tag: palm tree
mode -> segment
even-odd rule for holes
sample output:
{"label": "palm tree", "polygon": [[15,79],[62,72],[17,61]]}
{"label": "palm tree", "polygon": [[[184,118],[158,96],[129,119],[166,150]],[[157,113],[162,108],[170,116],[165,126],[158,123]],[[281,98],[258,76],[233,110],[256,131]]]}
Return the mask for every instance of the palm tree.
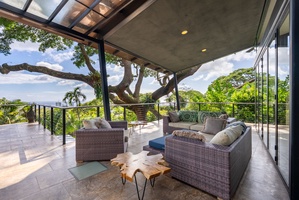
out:
{"label": "palm tree", "polygon": [[[63,101],[64,102],[70,104],[68,105],[72,105],[73,102],[77,103],[76,104],[76,106],[80,106],[81,104],[81,100],[79,99],[82,99],[82,101],[86,100],[86,95],[84,95],[81,91],[80,87],[77,87],[73,90],[75,91],[70,91],[66,93],[64,98]],[[76,110],[77,112],[79,122],[80,120],[81,122],[80,117],[80,111],[78,107]]]}
{"label": "palm tree", "polygon": [[75,91],[70,91],[66,93],[64,98],[63,101],[64,102],[70,105],[72,105],[73,102],[75,102],[77,106],[80,106],[81,104],[81,100],[80,100],[82,97],[82,101],[86,100],[86,96],[82,93],[80,87],[77,87],[73,90]]}

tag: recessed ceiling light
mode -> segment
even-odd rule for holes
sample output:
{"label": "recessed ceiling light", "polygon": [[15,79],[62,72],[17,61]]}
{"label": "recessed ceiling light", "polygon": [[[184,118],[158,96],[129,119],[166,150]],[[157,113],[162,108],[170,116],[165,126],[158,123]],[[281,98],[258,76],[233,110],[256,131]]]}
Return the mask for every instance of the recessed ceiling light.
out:
{"label": "recessed ceiling light", "polygon": [[200,50],[203,52],[206,52],[208,50],[204,48],[205,49]]}
{"label": "recessed ceiling light", "polygon": [[189,32],[187,30],[183,30],[181,33],[183,35],[185,35]]}

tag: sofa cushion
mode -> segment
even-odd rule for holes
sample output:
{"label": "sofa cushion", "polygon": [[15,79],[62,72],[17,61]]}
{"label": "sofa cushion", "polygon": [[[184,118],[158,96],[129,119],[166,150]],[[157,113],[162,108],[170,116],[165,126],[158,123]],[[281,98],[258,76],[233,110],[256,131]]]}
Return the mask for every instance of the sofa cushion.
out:
{"label": "sofa cushion", "polygon": [[169,135],[163,136],[149,141],[149,146],[156,149],[164,150],[165,148],[165,138],[171,135],[170,133]]}
{"label": "sofa cushion", "polygon": [[242,129],[242,134],[246,131],[247,127],[244,122],[240,121],[235,121],[237,122],[233,122],[227,125],[227,127],[238,126],[238,125],[242,126],[243,130]]}
{"label": "sofa cushion", "polygon": [[215,135],[213,134],[209,134],[198,131],[200,133],[205,137],[206,141],[204,142],[210,142]]}
{"label": "sofa cushion", "polygon": [[204,124],[206,118],[209,117],[215,117],[215,118],[220,116],[221,114],[220,112],[216,112],[204,111],[199,111],[198,114],[198,123],[203,124]]}
{"label": "sofa cushion", "polygon": [[95,120],[95,124],[97,127],[97,128],[101,129],[99,128],[106,129],[110,129],[112,128],[108,121],[104,120],[106,119],[100,119],[102,118],[98,117],[93,120]]}
{"label": "sofa cushion", "polygon": [[198,114],[198,112],[194,111],[179,111],[179,115],[180,121],[189,122],[197,122]]}
{"label": "sofa cushion", "polygon": [[85,129],[98,129],[98,128],[95,123],[96,122],[95,119],[91,119],[89,120],[83,120],[83,125]]}
{"label": "sofa cushion", "polygon": [[202,131],[202,132],[210,134],[216,134],[220,131],[224,129],[226,126],[226,120],[224,119],[208,117],[205,122],[204,127]]}
{"label": "sofa cushion", "polygon": [[193,130],[200,131],[204,128],[204,124],[202,124],[196,123],[198,124],[190,125],[190,128],[189,129]]}
{"label": "sofa cushion", "polygon": [[190,129],[190,126],[196,124],[196,122],[185,122],[179,121],[181,122],[177,122],[173,123],[175,122],[171,122],[170,121],[169,126],[177,128],[188,129]]}
{"label": "sofa cushion", "polygon": [[233,143],[241,134],[243,130],[243,127],[240,125],[236,125],[238,126],[232,126],[225,129],[219,132],[214,136],[210,142],[210,143],[214,144],[227,146]]}
{"label": "sofa cushion", "polygon": [[221,114],[219,117],[219,118],[224,119],[228,119],[229,116],[226,114]]}
{"label": "sofa cushion", "polygon": [[174,131],[173,131],[172,135],[182,137],[190,138],[199,140],[205,142],[206,140],[204,136],[204,135],[199,132],[194,131],[190,130],[176,130]]}
{"label": "sofa cushion", "polygon": [[105,129],[112,129],[111,124],[110,126],[109,122],[104,119],[100,119],[99,122],[100,120],[100,128]]}
{"label": "sofa cushion", "polygon": [[178,113],[175,111],[172,111],[168,112],[169,117],[171,122],[179,122],[180,120]]}

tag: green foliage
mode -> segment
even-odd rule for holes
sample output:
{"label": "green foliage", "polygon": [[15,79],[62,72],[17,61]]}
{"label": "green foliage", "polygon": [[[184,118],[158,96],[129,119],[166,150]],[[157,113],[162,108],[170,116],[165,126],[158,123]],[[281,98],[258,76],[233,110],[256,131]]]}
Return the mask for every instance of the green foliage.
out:
{"label": "green foliage", "polygon": [[[204,102],[206,101],[204,96],[201,92],[194,90],[190,90],[186,91],[179,91],[180,102],[182,102],[181,107],[182,109],[191,110],[198,110],[198,106],[196,103],[200,102]],[[168,102],[175,102],[176,100],[176,98],[174,94],[173,94],[168,98],[165,100]],[[182,103],[184,102],[189,102],[187,103]]]}
{"label": "green foliage", "polygon": [[255,75],[252,68],[247,68],[249,69],[239,69],[234,71],[227,76],[222,76],[218,78],[210,84],[206,93],[206,98],[208,102],[230,102],[232,101],[231,97],[234,92],[240,88],[242,88],[245,83],[252,82],[252,80],[254,80]]}
{"label": "green foliage", "polygon": [[70,104],[68,105],[72,105],[75,102],[77,106],[80,106],[81,104],[81,98],[83,101],[86,100],[86,95],[85,95],[81,92],[80,87],[76,87],[74,90],[66,93],[64,98],[63,101],[64,102]]}
{"label": "green foliage", "polygon": [[[72,60],[74,65],[75,65],[79,68],[85,67],[86,66],[85,59],[82,53],[80,46],[78,44],[74,47],[74,51],[73,58],[70,59]],[[96,63],[93,59],[92,61],[92,57],[98,55],[98,50],[95,48],[88,46],[84,46],[86,53],[89,57],[91,65]]]}
{"label": "green foliage", "polygon": [[30,106],[27,104],[18,99],[16,100],[10,101],[5,98],[1,98],[3,99],[0,99],[0,125],[3,124],[9,124],[23,122],[27,121],[26,114],[26,113],[29,109]]}
{"label": "green foliage", "polygon": [[6,55],[10,54],[10,49],[11,51],[10,45],[15,41],[24,42],[29,41],[40,44],[39,51],[44,52],[49,48],[53,48],[59,51],[61,50],[65,50],[73,45],[73,41],[66,39],[61,37],[33,27],[16,22],[14,22],[4,18],[0,18],[0,28],[3,28],[2,32],[0,35],[0,52]]}

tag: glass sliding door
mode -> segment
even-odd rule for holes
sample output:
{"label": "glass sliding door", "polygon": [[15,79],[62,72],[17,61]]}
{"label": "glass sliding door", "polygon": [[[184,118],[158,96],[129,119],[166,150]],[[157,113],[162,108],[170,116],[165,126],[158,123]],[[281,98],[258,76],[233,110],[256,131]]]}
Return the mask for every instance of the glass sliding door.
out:
{"label": "glass sliding door", "polygon": [[280,170],[282,175],[288,185],[289,169],[289,17],[288,15],[282,24],[279,29],[278,44],[278,103],[277,108],[278,114],[277,118],[278,128],[278,166]]}
{"label": "glass sliding door", "polygon": [[268,86],[269,84],[268,90],[268,94],[269,100],[268,98],[269,103],[268,110],[269,110],[268,114],[269,122],[269,129],[268,146],[267,146],[272,157],[275,159],[275,150],[276,142],[275,140],[276,136],[275,117],[275,101],[276,89],[275,84],[276,64],[276,53],[275,44],[276,42],[274,37],[271,43],[268,48],[269,57],[268,62],[269,71],[268,80]]}
{"label": "glass sliding door", "polygon": [[257,130],[260,136],[263,138],[262,125],[262,61],[260,61],[258,66],[257,67],[257,105]]}
{"label": "glass sliding door", "polygon": [[262,90],[263,98],[263,103],[262,101],[263,107],[263,140],[266,146],[268,147],[268,141],[269,129],[268,131],[269,125],[269,104],[268,89],[268,85],[269,81],[268,77],[268,51],[266,51],[263,57],[263,92]]}

